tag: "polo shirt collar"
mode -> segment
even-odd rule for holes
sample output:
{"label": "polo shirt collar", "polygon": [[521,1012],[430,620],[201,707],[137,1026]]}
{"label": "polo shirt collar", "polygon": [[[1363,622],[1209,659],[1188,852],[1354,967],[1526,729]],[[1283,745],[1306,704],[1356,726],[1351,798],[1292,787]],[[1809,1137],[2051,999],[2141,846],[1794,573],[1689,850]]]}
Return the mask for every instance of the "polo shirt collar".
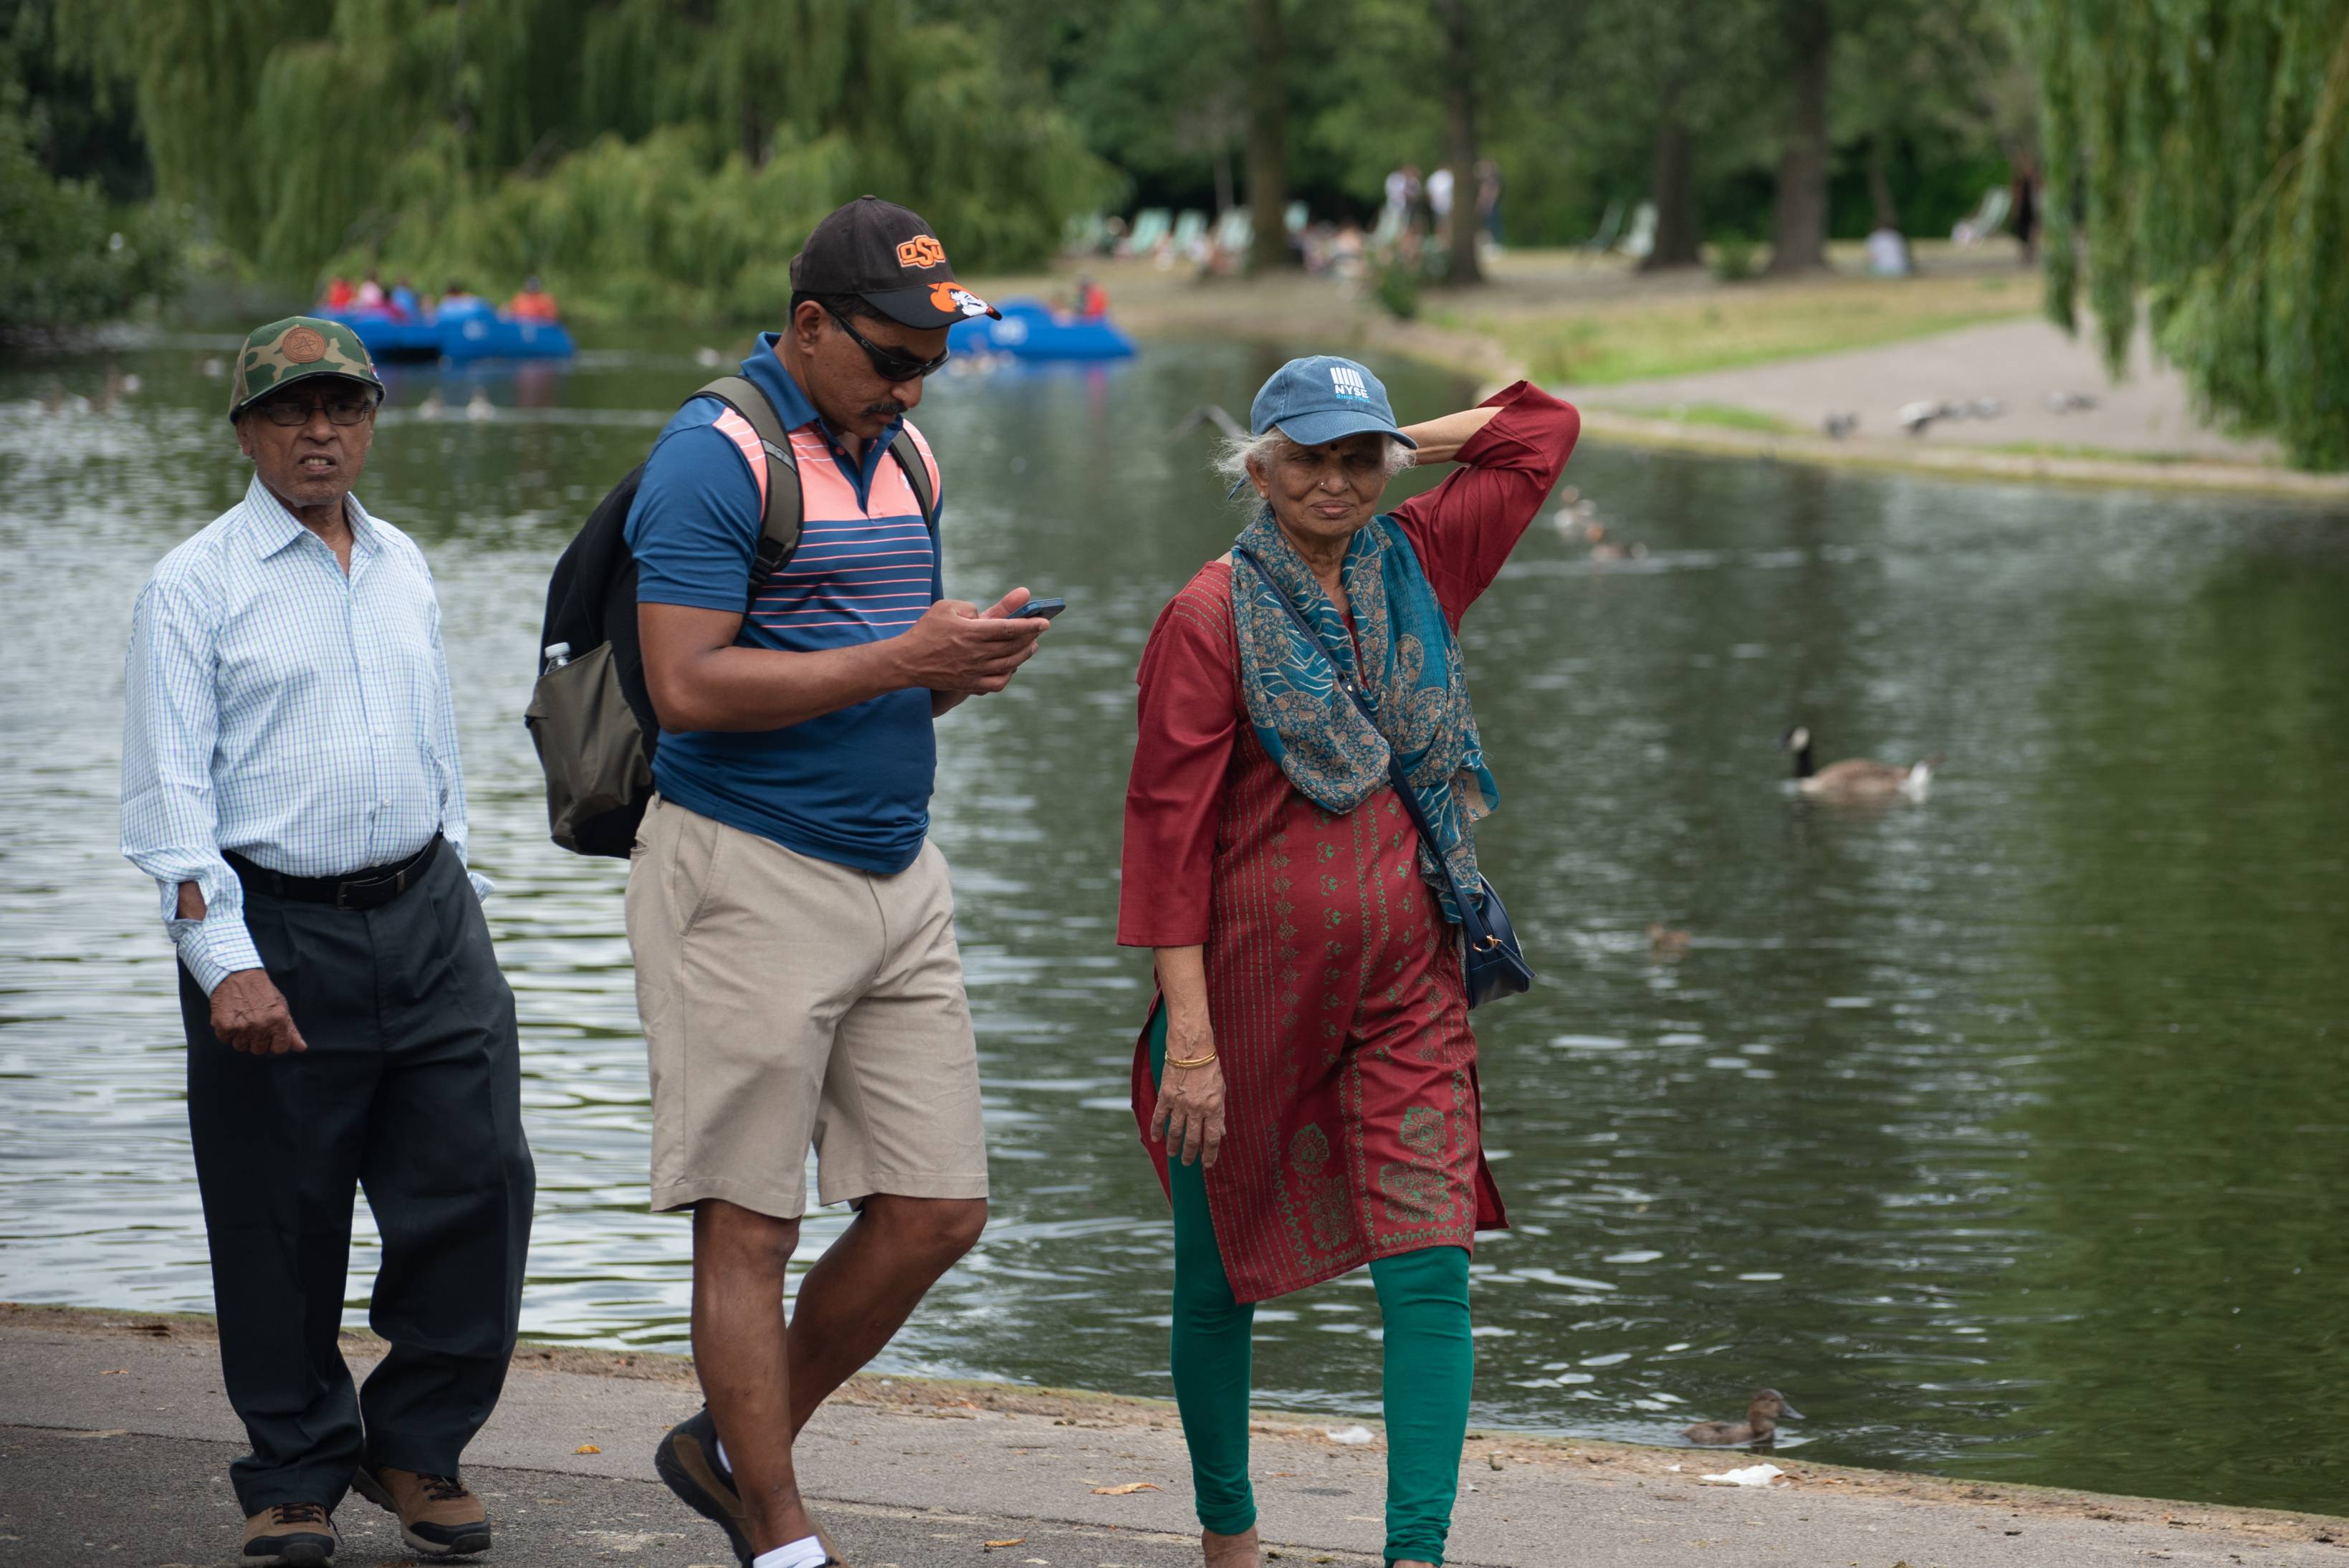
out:
{"label": "polo shirt collar", "polygon": [[[776,350],[781,334],[766,331],[758,336],[756,351],[741,364],[741,373],[769,397],[786,431],[816,423],[830,443],[844,452],[846,448],[810,399],[806,396]],[[895,441],[903,423],[902,419],[893,421],[869,447],[873,450],[886,450]]]}
{"label": "polo shirt collar", "polygon": [[[250,481],[244,504],[257,558],[268,559],[305,536],[316,537],[256,475]],[[354,493],[345,497],[346,516],[354,535],[354,556],[371,555],[376,547],[376,532],[372,519]]]}

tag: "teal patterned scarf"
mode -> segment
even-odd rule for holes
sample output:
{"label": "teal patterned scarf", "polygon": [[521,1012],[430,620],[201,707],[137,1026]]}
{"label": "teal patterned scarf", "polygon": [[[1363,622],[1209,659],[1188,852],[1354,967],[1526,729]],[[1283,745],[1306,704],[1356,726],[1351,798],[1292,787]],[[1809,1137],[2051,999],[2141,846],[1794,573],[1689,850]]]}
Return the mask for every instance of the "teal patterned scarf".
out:
{"label": "teal patterned scarf", "polygon": [[[1456,640],[1408,537],[1390,515],[1381,514],[1350,539],[1340,573],[1352,615],[1353,633],[1266,509],[1240,535],[1237,544],[1254,552],[1278,583],[1278,590],[1245,561],[1234,559],[1232,590],[1243,692],[1252,727],[1262,745],[1300,793],[1331,814],[1349,813],[1389,783],[1389,758],[1395,755],[1440,841],[1453,882],[1470,890],[1480,885],[1470,826],[1497,805],[1497,787],[1485,763]],[[1459,922],[1450,887],[1423,842],[1419,865],[1451,922]],[[1340,671],[1351,676],[1379,718],[1374,728],[1337,682]],[[1319,635],[1309,644],[1274,597],[1285,591]]]}

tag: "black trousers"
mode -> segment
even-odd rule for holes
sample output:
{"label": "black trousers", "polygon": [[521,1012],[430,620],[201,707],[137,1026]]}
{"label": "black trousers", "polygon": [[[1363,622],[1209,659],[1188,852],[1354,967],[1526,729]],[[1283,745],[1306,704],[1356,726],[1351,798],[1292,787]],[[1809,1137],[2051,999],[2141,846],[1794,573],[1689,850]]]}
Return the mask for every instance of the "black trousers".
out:
{"label": "black trousers", "polygon": [[[224,1381],[253,1449],[232,1466],[232,1480],[246,1514],[285,1501],[339,1502],[358,1463],[454,1474],[461,1451],[494,1408],[514,1344],[534,1192],[534,1169],[520,1120],[518,1044],[513,998],[496,963],[483,915],[456,856],[443,848],[418,884],[376,910],[349,911],[247,891],[246,920],[268,975],[285,995],[308,1050],[277,1056],[239,1054],[212,1034],[207,996],[181,969],[191,1140],[209,1239]],[[382,1264],[371,1294],[370,1323],[390,1351],[357,1391],[336,1343],[347,1282],[355,1185],[364,1189],[382,1238]]]}

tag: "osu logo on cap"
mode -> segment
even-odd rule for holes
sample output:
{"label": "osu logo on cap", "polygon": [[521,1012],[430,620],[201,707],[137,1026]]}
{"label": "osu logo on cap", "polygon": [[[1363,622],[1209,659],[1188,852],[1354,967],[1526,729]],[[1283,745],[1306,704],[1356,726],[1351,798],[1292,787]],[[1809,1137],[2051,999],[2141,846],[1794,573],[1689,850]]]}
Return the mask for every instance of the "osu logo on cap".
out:
{"label": "osu logo on cap", "polygon": [[899,244],[896,248],[896,254],[902,266],[908,268],[926,268],[945,264],[947,259],[941,244],[933,235],[922,234]]}
{"label": "osu logo on cap", "polygon": [[990,307],[981,299],[950,279],[932,284],[930,290],[930,302],[933,307],[942,312],[957,311],[966,317],[988,314]]}

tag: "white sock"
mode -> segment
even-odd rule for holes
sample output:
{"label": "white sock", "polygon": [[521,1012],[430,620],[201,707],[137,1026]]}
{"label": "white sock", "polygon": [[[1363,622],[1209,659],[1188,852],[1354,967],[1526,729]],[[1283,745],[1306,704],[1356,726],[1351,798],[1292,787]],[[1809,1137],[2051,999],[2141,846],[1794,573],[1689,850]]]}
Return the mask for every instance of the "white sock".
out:
{"label": "white sock", "polygon": [[[812,1535],[757,1556],[751,1568],[820,1568],[828,1560],[818,1538]],[[717,1443],[719,1464],[730,1477],[732,1469],[721,1437]]]}
{"label": "white sock", "polygon": [[758,1555],[753,1561],[751,1568],[822,1568],[828,1559],[817,1537],[812,1535]]}

